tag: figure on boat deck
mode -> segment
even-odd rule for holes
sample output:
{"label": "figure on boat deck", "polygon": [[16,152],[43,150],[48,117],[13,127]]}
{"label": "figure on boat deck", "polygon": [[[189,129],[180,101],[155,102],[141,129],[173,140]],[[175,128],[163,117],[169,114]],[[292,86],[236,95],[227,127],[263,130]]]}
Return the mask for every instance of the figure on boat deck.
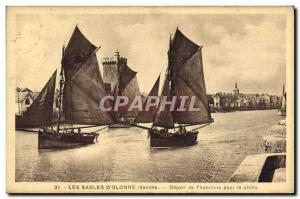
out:
{"label": "figure on boat deck", "polygon": [[181,126],[180,125],[178,133],[181,134],[186,134],[187,132],[185,127]]}

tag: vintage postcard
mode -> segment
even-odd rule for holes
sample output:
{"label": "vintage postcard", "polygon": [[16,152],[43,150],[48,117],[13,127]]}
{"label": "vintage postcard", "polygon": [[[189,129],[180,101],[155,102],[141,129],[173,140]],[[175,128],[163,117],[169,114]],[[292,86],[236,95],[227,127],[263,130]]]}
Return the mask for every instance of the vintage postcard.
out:
{"label": "vintage postcard", "polygon": [[294,108],[294,7],[281,7],[7,7],[7,189],[9,193],[212,193],[295,193]]}

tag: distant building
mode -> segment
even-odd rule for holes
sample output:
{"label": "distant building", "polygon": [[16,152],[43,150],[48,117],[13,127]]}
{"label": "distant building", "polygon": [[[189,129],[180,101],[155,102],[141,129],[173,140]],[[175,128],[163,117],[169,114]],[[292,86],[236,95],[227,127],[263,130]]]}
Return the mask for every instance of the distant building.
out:
{"label": "distant building", "polygon": [[273,95],[271,96],[270,97],[270,106],[276,108],[280,107],[281,105],[281,97]]}
{"label": "distant building", "polygon": [[266,108],[270,108],[271,106],[271,99],[270,95],[266,94],[263,94],[259,96],[260,102],[259,100],[261,107]]}
{"label": "distant building", "polygon": [[237,86],[237,81],[235,84],[235,89],[234,87],[233,94],[235,95],[239,95],[239,90]]}
{"label": "distant building", "polygon": [[267,109],[276,109],[280,107],[280,97],[273,95],[273,96],[266,94],[244,94],[240,93],[240,91],[237,85],[237,83],[235,83],[235,88],[233,89],[233,93],[225,93],[219,92],[213,95],[212,96],[213,102],[210,102],[210,109],[214,111],[221,112],[233,111],[238,110],[246,110]]}
{"label": "distant building", "polygon": [[38,96],[39,92],[34,92],[27,88],[21,88],[17,87],[15,91],[15,113],[19,115],[21,115],[25,113],[31,105],[36,97]]}
{"label": "distant building", "polygon": [[106,57],[102,59],[103,71],[103,79],[104,83],[107,83],[111,85],[111,89],[113,89],[118,81],[118,58],[116,57]]}
{"label": "distant building", "polygon": [[214,95],[213,96],[213,104],[216,109],[220,109],[221,107],[221,97],[219,93],[218,93]]}
{"label": "distant building", "polygon": [[120,55],[118,51],[116,51],[116,53],[114,57],[106,57],[102,59],[103,71],[103,82],[107,84],[106,85],[107,87],[109,83],[111,91],[115,88],[116,85],[119,80],[119,70],[120,70],[118,66],[121,63],[126,65],[127,63],[127,58],[123,57],[120,57]]}
{"label": "distant building", "polygon": [[223,111],[223,107],[225,106],[225,93],[220,93],[222,92],[218,93],[214,95],[213,96],[213,104],[215,111],[219,111],[217,112]]}
{"label": "distant building", "polygon": [[[130,70],[132,70],[128,67],[127,62],[127,58],[123,57],[122,58],[117,50],[116,53],[114,57],[109,57],[103,58],[102,62],[103,68],[103,81],[105,84],[106,93],[111,93],[111,91],[115,89],[117,84],[119,81],[120,72],[124,70],[125,65]],[[122,94],[127,96],[131,96],[139,95],[140,93],[137,78],[135,75],[127,84],[125,88],[123,88],[123,92]],[[108,89],[110,87],[110,92]],[[130,99],[128,100],[132,100],[134,99]]]}

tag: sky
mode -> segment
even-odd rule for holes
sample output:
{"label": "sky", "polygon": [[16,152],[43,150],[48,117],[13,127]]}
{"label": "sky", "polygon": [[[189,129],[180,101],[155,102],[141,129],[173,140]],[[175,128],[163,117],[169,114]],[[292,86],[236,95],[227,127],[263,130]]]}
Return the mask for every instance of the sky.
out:
{"label": "sky", "polygon": [[203,64],[207,93],[212,94],[218,92],[232,92],[236,81],[241,93],[264,93],[281,95],[282,91],[282,86],[285,82],[286,45],[286,20],[285,15],[263,14],[258,15],[252,14],[193,14],[188,15],[178,14],[145,14],[141,15],[133,14],[115,14],[111,15],[103,14],[20,14],[16,16],[16,74],[17,86],[40,91],[56,68],[60,67],[62,45],[67,45],[74,28],[77,24],[83,34],[95,45],[102,47],[96,54],[102,71],[101,61],[103,57],[112,57],[117,48],[122,56],[127,57],[129,67],[138,72],[137,76],[141,92],[149,92],[159,74],[164,72],[167,65],[167,53],[170,34],[174,34],[177,27],[190,39],[197,44],[203,46]]}

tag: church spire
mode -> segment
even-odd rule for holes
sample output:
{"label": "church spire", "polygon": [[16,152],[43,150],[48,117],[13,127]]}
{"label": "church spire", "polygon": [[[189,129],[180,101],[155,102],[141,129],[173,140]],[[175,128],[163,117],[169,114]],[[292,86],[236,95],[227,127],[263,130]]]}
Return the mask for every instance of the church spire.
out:
{"label": "church spire", "polygon": [[239,94],[239,90],[237,86],[237,82],[235,82],[235,87],[233,91],[234,95],[238,95]]}

